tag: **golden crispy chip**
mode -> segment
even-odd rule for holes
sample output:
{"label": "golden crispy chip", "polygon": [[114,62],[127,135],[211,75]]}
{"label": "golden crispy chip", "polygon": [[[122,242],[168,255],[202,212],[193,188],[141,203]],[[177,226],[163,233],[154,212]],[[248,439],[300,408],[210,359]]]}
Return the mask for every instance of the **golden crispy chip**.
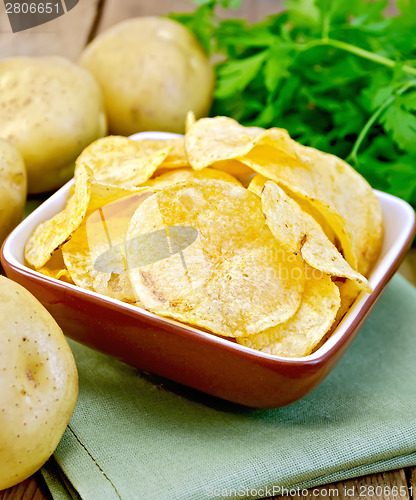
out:
{"label": "golden crispy chip", "polygon": [[25,258],[28,263],[36,269],[42,268],[50,258],[54,250],[64,243],[82,222],[87,210],[91,192],[90,172],[85,168],[81,166],[76,177],[73,195],[69,198],[64,209],[52,218],[44,222],[37,227],[28,240],[25,247]]}
{"label": "golden crispy chip", "polygon": [[[286,193],[290,192],[289,196],[300,206],[302,210],[312,216],[319,224],[330,241],[341,251],[339,247],[339,242],[335,235],[335,234],[325,217],[316,209],[314,205],[305,198],[297,195],[291,191],[286,189],[282,186],[281,187]],[[251,180],[247,188],[260,197],[265,184],[268,179],[260,174],[256,174]]]}
{"label": "golden crispy chip", "polygon": [[74,284],[74,283],[68,270],[64,268],[62,269],[51,269],[46,266],[45,266],[37,270],[41,273],[49,277],[62,281],[69,283]]}
{"label": "golden crispy chip", "polygon": [[[280,150],[286,161],[297,161],[297,156],[286,147],[291,140],[286,130],[274,128],[267,130],[257,127],[244,127],[231,118],[221,117],[205,118],[198,120],[185,134],[185,146],[191,166],[196,170],[209,166],[225,171],[242,180],[253,173],[252,168],[244,161],[245,157],[257,143],[266,144],[272,143],[280,146]],[[274,151],[275,156],[278,154]]]}
{"label": "golden crispy chip", "polygon": [[88,216],[100,208],[110,203],[135,193],[140,193],[145,190],[141,187],[129,188],[96,181],[92,181],[91,186],[91,193],[86,214]]}
{"label": "golden crispy chip", "polygon": [[190,166],[189,162],[185,148],[185,139],[186,138],[182,137],[167,140],[167,145],[172,147],[169,153],[160,166],[161,169],[166,169],[181,168]]}
{"label": "golden crispy chip", "polygon": [[334,321],[340,305],[340,298],[338,289],[329,276],[319,272],[307,266],[305,272],[306,277],[304,291],[300,306],[294,316],[287,321],[257,334],[244,337],[237,338],[238,343],[269,354],[286,357],[301,357],[310,354],[329,330]]}
{"label": "golden crispy chip", "polygon": [[97,181],[131,188],[138,186],[150,178],[155,171],[167,157],[173,146],[165,143],[164,147],[161,147],[160,141],[136,141],[120,136],[109,136],[97,140],[84,149],[80,156],[76,159],[75,176],[78,176],[78,169],[82,166],[86,166],[92,170],[93,179]]}
{"label": "golden crispy chip", "polygon": [[346,280],[335,280],[334,282],[338,287],[340,293],[341,303],[340,307],[333,325],[331,329],[333,331],[343,318],[359,295],[359,291],[353,282]]}
{"label": "golden crispy chip", "polygon": [[260,174],[256,174],[251,180],[247,188],[249,190],[257,195],[257,196],[261,197],[261,194],[265,184],[268,179]]}
{"label": "golden crispy chip", "polygon": [[263,176],[275,181],[290,194],[303,198],[320,212],[332,228],[340,243],[345,257],[349,264],[362,274],[366,275],[375,262],[380,252],[383,234],[382,215],[378,200],[368,183],[350,166],[339,158],[299,144],[292,140],[278,141],[274,142],[274,137],[263,134],[261,138],[254,144],[252,149],[239,159]]}
{"label": "golden crispy chip", "polygon": [[243,186],[244,187],[248,189],[253,180],[254,180],[255,176],[260,175],[253,172],[252,173],[245,175],[239,175],[237,178],[239,181]]}
{"label": "golden crispy chip", "polygon": [[232,160],[224,160],[213,163],[211,166],[217,170],[223,171],[238,178],[242,178],[251,175],[255,173],[252,169],[245,164],[239,161],[231,159]]}
{"label": "golden crispy chip", "polygon": [[217,117],[215,118],[204,118],[199,120],[192,125],[185,136],[185,146],[189,161],[192,167],[197,170],[210,166],[219,162],[231,160],[248,152],[252,147],[253,140],[265,130],[257,127],[244,127],[234,120],[226,117]]}
{"label": "golden crispy chip", "polygon": [[142,185],[160,189],[176,184],[201,179],[216,179],[221,180],[235,184],[241,185],[237,179],[231,175],[225,172],[211,168],[207,168],[197,171],[190,168],[185,169],[178,169],[167,172],[154,178],[148,180],[148,181]]}
{"label": "golden crispy chip", "polygon": [[127,260],[129,268],[130,280],[136,293],[146,308],[158,314],[203,327],[221,335],[235,337],[252,334],[287,320],[295,313],[300,303],[304,279],[304,266],[300,256],[286,251],[275,239],[265,223],[259,198],[243,188],[232,183],[215,180],[201,180],[166,188],[147,199],[136,211],[129,226],[128,239],[133,245],[127,247]]}
{"label": "golden crispy chip", "polygon": [[358,269],[362,274],[366,274],[374,263],[380,251],[383,230],[381,212],[377,199],[367,182],[353,169],[339,158],[301,145],[291,139],[285,130],[276,128],[267,130],[243,127],[233,120],[222,117],[203,119],[195,123],[186,135],[185,143],[191,165],[196,169],[209,165],[221,168],[216,164],[225,161],[245,163],[255,171],[277,182],[292,196],[300,197],[326,220],[339,241],[346,259],[354,269]]}
{"label": "golden crispy chip", "polygon": [[53,252],[51,257],[48,261],[43,267],[39,269],[39,272],[47,276],[63,281],[70,283],[74,283],[72,279],[68,270],[65,266],[63,259],[62,252],[60,248],[59,248]]}
{"label": "golden crispy chip", "polygon": [[170,150],[169,153],[154,173],[156,174],[160,171],[167,171],[172,169],[190,167],[185,148],[185,140],[183,136],[171,139],[135,139],[144,149],[151,148],[162,150],[169,146]]}
{"label": "golden crispy chip", "polygon": [[194,113],[191,109],[190,111],[188,111],[185,122],[185,132],[186,134],[195,123],[196,122],[196,118]]}
{"label": "golden crispy chip", "polygon": [[136,209],[145,198],[154,192],[145,188],[136,188],[132,190],[97,183],[93,183],[90,203],[88,210],[87,217],[62,248],[63,259],[73,281],[79,286],[121,300],[132,303],[137,302],[130,284],[125,267],[120,245],[125,243],[128,224]]}
{"label": "golden crispy chip", "polygon": [[354,271],[327,237],[318,223],[308,214],[302,211],[298,204],[293,200],[273,181],[267,181],[261,194],[262,208],[266,217],[266,221],[271,231],[280,243],[290,251],[299,252],[307,264],[314,268],[333,276],[344,277],[354,281],[358,288],[370,293],[372,289],[365,277]]}

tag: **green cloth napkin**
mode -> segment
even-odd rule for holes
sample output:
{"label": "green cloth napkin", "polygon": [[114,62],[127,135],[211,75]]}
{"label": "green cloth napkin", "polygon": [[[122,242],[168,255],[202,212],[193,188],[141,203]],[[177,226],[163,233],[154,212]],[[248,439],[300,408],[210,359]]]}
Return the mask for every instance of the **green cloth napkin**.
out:
{"label": "green cloth napkin", "polygon": [[416,464],[416,289],[399,276],[395,276],[352,346],[325,381],[312,393],[300,401],[284,408],[271,410],[250,409],[225,402],[134,369],[102,354],[71,342],[79,370],[80,384],[79,399],[73,417],[53,457],[42,470],[54,498],[81,498],[85,500],[137,499],[202,500],[206,498],[259,498],[281,493],[280,488],[305,488],[372,473]]}

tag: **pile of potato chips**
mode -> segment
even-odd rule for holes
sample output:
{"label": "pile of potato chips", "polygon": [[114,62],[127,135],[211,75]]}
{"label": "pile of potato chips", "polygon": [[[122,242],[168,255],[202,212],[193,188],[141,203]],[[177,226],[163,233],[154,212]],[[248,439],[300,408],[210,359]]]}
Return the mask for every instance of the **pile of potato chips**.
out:
{"label": "pile of potato chips", "polygon": [[205,118],[195,121],[190,113],[185,136],[166,140],[134,140],[116,136],[102,138],[88,146],[77,159],[72,191],[64,210],[38,227],[26,243],[25,257],[29,265],[44,274],[149,310],[159,315],[202,328],[220,336],[233,338],[240,344],[271,354],[288,357],[300,357],[310,354],[328,337],[360,292],[372,292],[366,277],[380,253],[383,235],[382,213],[376,197],[368,183],[352,168],[339,158],[301,145],[290,138],[285,129],[244,127],[227,117]]}

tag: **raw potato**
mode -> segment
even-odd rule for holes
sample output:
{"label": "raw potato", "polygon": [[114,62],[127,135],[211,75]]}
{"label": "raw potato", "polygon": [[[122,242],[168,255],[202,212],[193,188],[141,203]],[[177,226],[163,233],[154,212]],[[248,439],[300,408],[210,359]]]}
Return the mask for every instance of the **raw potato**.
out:
{"label": "raw potato", "polygon": [[28,174],[28,193],[39,193],[58,188],[72,177],[75,159],[86,146],[106,134],[106,120],[102,95],[97,83],[89,72],[62,58],[54,57],[42,58],[11,58],[0,61],[0,136],[15,146],[23,156]]}
{"label": "raw potato", "polygon": [[192,110],[197,118],[207,115],[211,105],[214,83],[214,72],[209,60],[194,35],[180,23],[166,18],[156,17],[142,17],[125,21],[111,28],[99,36],[87,46],[80,58],[80,64],[92,72],[103,90],[110,131],[112,134],[129,135],[140,131],[155,130],[183,133],[185,120],[188,111]]}
{"label": "raw potato", "polygon": [[11,280],[0,276],[0,460],[0,490],[13,486],[31,475],[41,467],[55,450],[66,428],[74,409],[78,393],[78,379],[76,365],[71,351],[61,330],[47,310],[24,288]]}
{"label": "raw potato", "polygon": [[5,141],[0,139],[0,246],[11,230],[18,224],[21,219],[26,199],[27,189],[27,182],[26,171],[23,159],[20,153],[11,145]]}

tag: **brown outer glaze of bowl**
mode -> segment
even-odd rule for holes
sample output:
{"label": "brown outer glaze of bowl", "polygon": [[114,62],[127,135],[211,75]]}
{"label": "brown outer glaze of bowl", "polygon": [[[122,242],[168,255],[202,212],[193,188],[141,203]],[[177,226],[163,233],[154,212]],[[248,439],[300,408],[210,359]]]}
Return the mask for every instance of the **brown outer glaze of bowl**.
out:
{"label": "brown outer glaze of bowl", "polygon": [[114,357],[139,369],[148,371],[229,401],[256,408],[272,408],[285,406],[299,400],[315,388],[328,374],[344,353],[356,335],[386,285],[400,265],[412,241],[415,229],[411,232],[404,246],[372,293],[368,296],[350,326],[336,344],[315,359],[284,359],[266,355],[208,334],[199,333],[179,324],[168,322],[162,318],[124,307],[123,303],[111,302],[97,294],[88,294],[81,289],[35,273],[27,268],[23,270],[9,263],[2,252],[2,263],[7,276],[27,288],[50,312],[68,337]]}

